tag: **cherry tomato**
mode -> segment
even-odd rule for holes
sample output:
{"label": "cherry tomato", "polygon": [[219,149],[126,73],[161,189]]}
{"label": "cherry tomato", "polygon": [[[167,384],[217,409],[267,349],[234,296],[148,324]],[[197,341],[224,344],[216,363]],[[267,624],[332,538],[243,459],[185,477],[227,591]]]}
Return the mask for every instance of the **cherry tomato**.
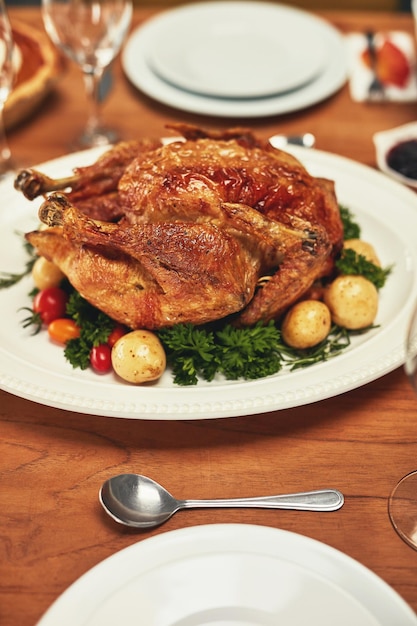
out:
{"label": "cherry tomato", "polygon": [[38,292],[34,298],[33,303],[33,308],[34,312],[39,314],[43,323],[48,324],[55,319],[64,317],[66,312],[66,306],[68,297],[65,291],[58,287],[49,287]]}
{"label": "cherry tomato", "polygon": [[121,324],[117,324],[111,332],[107,340],[107,344],[111,347],[123,336],[128,332],[127,328]]}
{"label": "cherry tomato", "polygon": [[96,372],[101,373],[105,373],[109,372],[112,368],[111,353],[111,347],[107,344],[102,344],[93,347],[90,352],[90,363],[92,367]]}
{"label": "cherry tomato", "polygon": [[57,318],[51,322],[48,326],[48,333],[50,338],[54,341],[60,344],[64,345],[71,339],[78,338],[80,335],[80,329],[76,323],[72,319],[66,318]]}

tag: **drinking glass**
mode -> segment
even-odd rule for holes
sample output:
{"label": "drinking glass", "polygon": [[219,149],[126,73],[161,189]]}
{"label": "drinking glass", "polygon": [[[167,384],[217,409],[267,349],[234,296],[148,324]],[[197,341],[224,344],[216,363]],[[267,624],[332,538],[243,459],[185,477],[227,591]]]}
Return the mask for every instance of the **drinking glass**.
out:
{"label": "drinking glass", "polygon": [[11,156],[11,152],[6,137],[4,122],[4,110],[5,104],[12,90],[15,75],[14,64],[14,44],[12,32],[4,0],[0,0],[0,178],[12,172],[14,168]]}
{"label": "drinking glass", "polygon": [[46,30],[52,41],[70,59],[79,65],[83,73],[86,91],[90,104],[90,112],[84,130],[73,147],[84,148],[110,144],[118,140],[117,132],[103,124],[101,118],[101,104],[100,85],[106,70],[119,52],[130,25],[132,13],[132,0],[42,0],[42,14]]}
{"label": "drinking glass", "polygon": [[[389,498],[388,509],[390,518],[394,528],[403,540],[416,550],[417,548],[417,469],[403,477],[394,488]],[[417,394],[417,303],[412,315],[407,333],[405,371],[414,390]]]}

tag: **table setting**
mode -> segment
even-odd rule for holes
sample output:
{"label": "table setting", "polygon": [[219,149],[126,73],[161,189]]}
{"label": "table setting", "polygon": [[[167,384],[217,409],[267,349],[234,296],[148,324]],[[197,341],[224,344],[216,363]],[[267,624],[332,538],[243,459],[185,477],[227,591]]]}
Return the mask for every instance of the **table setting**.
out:
{"label": "table setting", "polygon": [[[411,170],[398,174],[388,156],[393,147],[415,141],[417,98],[415,86],[415,27],[412,14],[376,11],[306,11],[283,3],[207,1],[158,9],[112,0],[103,12],[64,15],[72,3],[44,0],[41,7],[8,7],[10,31],[23,52],[19,31],[42,43],[42,89],[17,114],[15,106],[26,62],[18,59],[5,110],[5,131],[14,169],[0,183],[3,194],[0,298],[3,324],[0,329],[1,511],[0,621],[5,625],[106,624],[122,621],[166,626],[200,624],[310,624],[411,625],[417,623],[417,555],[415,547],[415,488],[405,478],[415,476],[416,356],[415,324],[411,323],[417,300],[417,204]],[[244,155],[284,150],[292,167],[303,167],[313,181],[333,180],[337,202],[351,211],[361,228],[360,238],[372,244],[388,277],[379,293],[376,320],[366,332],[353,332],[342,352],[294,370],[285,362],[276,372],[247,380],[220,373],[187,385],[178,384],[170,362],[152,383],[136,384],[121,379],[116,370],[72,367],[59,344],[42,328],[37,334],[22,324],[34,286],[22,233],[36,232],[51,199],[74,198],[91,173],[100,195],[116,171],[111,150],[116,141],[139,142],[143,167],[153,155],[192,154],[194,144],[216,148],[237,138]],[[60,205],[47,223],[53,233],[73,206]],[[117,221],[106,230],[102,225],[94,236],[115,230]],[[374,75],[384,84],[375,97]],[[86,236],[95,218],[79,229]],[[93,170],[107,159],[111,167]]]}
{"label": "table setting", "polygon": [[[245,2],[237,11],[235,5],[224,2],[220,6],[204,3],[182,7],[163,13],[133,32],[123,54],[123,61],[127,75],[134,85],[155,99],[188,111],[231,118],[238,117],[253,118],[290,112],[314,103],[336,91],[346,80],[346,52],[339,33],[328,23],[302,11],[285,6]],[[249,30],[255,32],[254,48],[260,48],[259,58],[253,59],[253,52],[245,55],[252,58],[251,64],[242,55]],[[198,46],[196,55],[186,62],[188,45],[196,45],[187,41],[187,33],[192,33]],[[271,58],[286,59],[280,72],[269,62]],[[208,41],[214,40],[215,55],[204,56]],[[298,31],[303,47],[293,46],[292,34]],[[221,58],[231,50],[235,51],[227,65]],[[223,23],[234,24],[230,31],[218,27]],[[253,84],[252,90],[248,93],[246,82]],[[167,42],[169,46],[158,46],[159,41]],[[235,67],[244,67],[246,71],[237,72]],[[264,47],[265,38],[269,44]],[[272,68],[266,73],[265,67]],[[168,32],[172,38],[167,40]]]}

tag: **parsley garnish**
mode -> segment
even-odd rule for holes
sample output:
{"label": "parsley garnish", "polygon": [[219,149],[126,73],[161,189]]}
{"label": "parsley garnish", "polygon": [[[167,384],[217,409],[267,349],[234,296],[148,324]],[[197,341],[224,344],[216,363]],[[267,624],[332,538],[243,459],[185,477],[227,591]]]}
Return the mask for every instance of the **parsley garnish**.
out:
{"label": "parsley garnish", "polygon": [[247,379],[256,379],[276,373],[282,368],[280,351],[282,347],[281,334],[272,321],[267,325],[257,324],[253,327],[240,329],[227,325],[216,333],[216,343],[219,351],[218,356],[219,370],[228,380]]}
{"label": "parsley garnish", "polygon": [[107,342],[109,336],[114,327],[115,323],[111,318],[87,302],[75,289],[70,295],[67,307],[67,315],[73,319],[80,328],[80,336],[74,339],[70,339],[65,346],[64,353],[66,358],[74,368],[86,369],[89,365],[89,360],[91,348]]}
{"label": "parsley garnish", "polygon": [[199,377],[211,382],[217,373],[222,374],[227,380],[256,379],[275,374],[285,366],[292,370],[328,360],[350,345],[349,332],[334,325],[327,339],[310,350],[298,351],[290,348],[282,342],[280,330],[271,321],[266,326],[259,323],[252,327],[239,329],[227,323],[221,330],[211,331],[188,324],[181,324],[158,331],[158,335],[165,348],[168,362],[172,367],[175,383],[179,385],[196,385]]}
{"label": "parsley garnish", "polygon": [[358,254],[352,249],[347,249],[343,250],[340,258],[335,262],[336,266],[342,274],[349,275],[361,275],[374,284],[377,289],[379,289],[383,287],[389,274],[391,273],[393,267],[382,268],[367,260],[365,256]]}
{"label": "parsley garnish", "polygon": [[340,216],[342,221],[344,234],[344,240],[352,239],[356,239],[360,238],[361,233],[360,226],[353,220],[353,215],[349,209],[343,205],[339,205]]}

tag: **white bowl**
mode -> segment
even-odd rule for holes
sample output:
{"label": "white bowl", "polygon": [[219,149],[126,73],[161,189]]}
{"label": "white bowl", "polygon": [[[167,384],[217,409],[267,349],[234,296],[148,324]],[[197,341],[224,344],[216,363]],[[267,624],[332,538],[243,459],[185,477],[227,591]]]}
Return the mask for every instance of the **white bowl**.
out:
{"label": "white bowl", "polygon": [[376,159],[379,169],[398,181],[412,188],[417,189],[417,179],[412,179],[405,176],[388,166],[387,161],[387,156],[391,148],[397,145],[401,142],[414,139],[417,141],[417,122],[413,122],[388,130],[379,132],[374,134],[373,139],[376,151]]}

